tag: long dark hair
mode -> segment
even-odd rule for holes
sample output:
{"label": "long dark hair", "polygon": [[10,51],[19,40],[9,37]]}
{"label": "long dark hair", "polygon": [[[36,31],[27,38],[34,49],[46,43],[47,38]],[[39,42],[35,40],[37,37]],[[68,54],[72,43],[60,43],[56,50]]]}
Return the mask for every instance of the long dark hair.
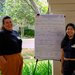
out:
{"label": "long dark hair", "polygon": [[72,23],[68,23],[65,29],[66,31],[69,25],[70,26],[75,30],[75,25]]}
{"label": "long dark hair", "polygon": [[[61,47],[62,45],[66,45],[69,40],[69,38],[67,34],[66,34],[61,43]],[[65,29],[66,31],[69,25],[70,26],[75,30],[75,25],[72,23],[68,23]],[[73,39],[71,39],[72,43],[75,43],[75,33]]]}
{"label": "long dark hair", "polygon": [[[65,30],[67,30],[67,29],[70,25],[75,31],[75,25],[72,23],[68,23],[66,26]],[[67,33],[64,38],[65,39],[69,39]],[[74,36],[75,38],[75,33]]]}

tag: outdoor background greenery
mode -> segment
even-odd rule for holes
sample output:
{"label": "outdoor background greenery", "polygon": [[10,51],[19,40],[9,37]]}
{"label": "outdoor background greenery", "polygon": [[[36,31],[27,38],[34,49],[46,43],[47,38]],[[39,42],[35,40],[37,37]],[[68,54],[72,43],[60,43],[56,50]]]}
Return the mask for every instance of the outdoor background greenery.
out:
{"label": "outdoor background greenery", "polygon": [[[24,59],[24,63],[23,68],[22,75],[47,75],[52,75],[52,62],[54,61],[50,60],[49,61],[49,66],[48,64],[48,60],[40,60],[38,61],[35,73],[33,73],[35,68],[36,60],[37,59],[34,59],[35,54],[34,53],[34,49],[27,49],[27,48],[23,50],[22,54]],[[49,72],[49,74],[48,74],[48,70]],[[49,67],[49,70],[48,69]]]}
{"label": "outdoor background greenery", "polygon": [[[19,33],[22,39],[23,38],[34,38],[35,34],[35,20],[36,14],[32,5],[30,2],[31,1],[33,1],[31,0],[1,0],[2,2],[0,5],[0,18],[1,18],[7,15],[12,17],[14,25],[14,26]],[[33,75],[34,70],[36,62],[36,60],[34,59],[24,59],[23,70],[22,71],[22,75]],[[36,72],[35,70],[35,75],[48,75],[48,65],[48,61],[44,60],[46,61],[39,61],[37,65]],[[37,6],[40,11],[41,14],[45,14],[48,13],[48,6],[46,2],[43,2],[47,0],[42,1],[42,0],[32,0],[34,1],[35,2]],[[51,73],[49,75],[52,75],[52,65],[50,61],[49,73]],[[33,53],[32,53],[28,51],[27,50],[28,53],[29,54],[25,53],[22,55],[25,56],[25,54],[26,54],[27,57],[29,55],[34,56]]]}
{"label": "outdoor background greenery", "polygon": [[11,16],[14,22],[14,25],[16,27],[15,25],[17,25],[17,29],[19,31],[22,38],[25,37],[31,38],[29,37],[33,38],[35,33],[34,34],[35,30],[35,25],[34,27],[35,23],[34,25],[35,19],[36,13],[35,13],[33,5],[32,6],[31,1],[34,1],[35,2],[37,6],[40,11],[41,14],[46,14],[48,11],[48,4],[47,6],[46,0],[45,1],[45,2],[40,0],[5,0],[1,5],[0,17],[2,17],[6,15],[7,15]]}
{"label": "outdoor background greenery", "polygon": [[[48,64],[48,60],[46,60],[38,61],[36,69],[35,68],[36,61],[32,59],[31,60],[25,59],[25,61],[24,59],[25,63],[23,67],[22,75],[52,75],[52,65],[50,60],[49,65]],[[49,66],[49,70],[48,68]],[[35,73],[34,71],[35,69]],[[49,71],[49,72],[48,73],[48,71]]]}

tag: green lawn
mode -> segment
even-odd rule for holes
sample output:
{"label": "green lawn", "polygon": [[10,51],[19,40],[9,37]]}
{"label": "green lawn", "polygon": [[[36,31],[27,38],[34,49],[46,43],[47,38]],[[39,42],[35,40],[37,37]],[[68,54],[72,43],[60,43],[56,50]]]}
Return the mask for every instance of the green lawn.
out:
{"label": "green lawn", "polygon": [[34,58],[34,49],[30,49],[26,48],[24,49],[23,49],[22,53],[24,60],[23,68],[22,75],[52,75],[52,61],[50,59],[49,64],[48,66],[48,60],[46,60],[38,61],[37,66],[35,71],[34,72],[36,61]]}
{"label": "green lawn", "polygon": [[[50,60],[49,62],[49,66],[48,64],[48,60],[46,60],[38,61],[37,66],[35,71],[34,72],[36,61],[37,60],[31,59],[24,59],[24,62],[22,74],[23,75],[52,75],[52,65]],[[48,74],[48,73],[49,73],[50,74]]]}

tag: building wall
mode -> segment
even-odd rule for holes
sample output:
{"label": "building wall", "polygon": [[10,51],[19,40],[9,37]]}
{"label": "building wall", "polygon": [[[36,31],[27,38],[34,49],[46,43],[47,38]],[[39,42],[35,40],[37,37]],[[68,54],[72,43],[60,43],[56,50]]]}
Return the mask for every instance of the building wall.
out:
{"label": "building wall", "polygon": [[52,13],[59,14],[63,14],[67,17],[65,17],[66,23],[73,22],[71,23],[75,23],[75,0],[48,0],[49,4],[49,12]]}

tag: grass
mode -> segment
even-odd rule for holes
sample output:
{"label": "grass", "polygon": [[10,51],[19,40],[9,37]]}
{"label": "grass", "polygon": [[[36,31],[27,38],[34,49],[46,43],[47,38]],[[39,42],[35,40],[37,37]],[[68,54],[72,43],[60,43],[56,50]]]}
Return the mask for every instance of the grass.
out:
{"label": "grass", "polygon": [[[23,71],[22,71],[22,75],[52,75],[52,64],[50,60],[50,64],[48,65],[48,60],[42,60],[42,61],[38,61],[37,65],[36,70],[34,71],[35,68],[35,65],[36,65],[36,60],[34,59],[34,49],[31,49],[31,48],[26,48],[22,50],[22,54],[24,58],[24,65],[23,65]],[[48,70],[48,68],[50,69]],[[49,72],[48,72],[49,71]],[[48,74],[49,73],[49,74]]]}
{"label": "grass", "polygon": [[[36,61],[33,59],[25,59],[24,62],[23,68],[22,75],[46,75],[52,75],[52,66],[50,61],[50,64],[48,65],[48,62],[47,60],[39,61],[38,62],[37,66],[35,71],[34,72]],[[48,69],[48,68],[49,65],[49,70]],[[48,73],[48,71],[49,71],[49,74]]]}

